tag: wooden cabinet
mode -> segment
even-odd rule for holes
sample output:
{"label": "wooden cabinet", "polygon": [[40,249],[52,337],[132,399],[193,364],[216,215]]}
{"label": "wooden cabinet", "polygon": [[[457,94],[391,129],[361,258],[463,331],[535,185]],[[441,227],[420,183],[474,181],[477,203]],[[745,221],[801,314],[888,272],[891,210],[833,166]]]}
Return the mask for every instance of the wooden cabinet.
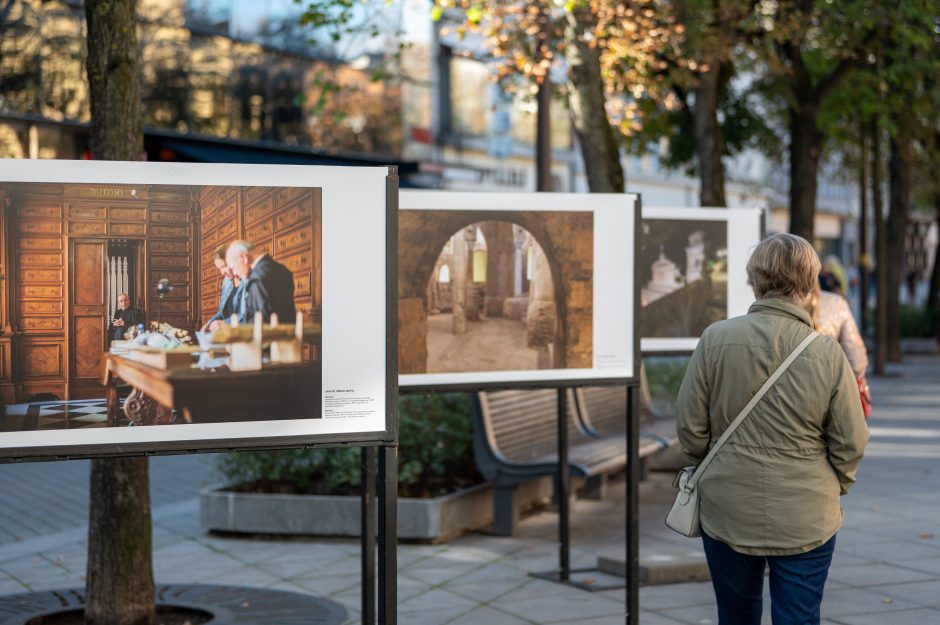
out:
{"label": "wooden cabinet", "polygon": [[234,197],[225,196],[225,187],[206,187],[200,195],[200,210],[202,218],[201,245],[204,251],[201,261],[202,278],[200,290],[201,317],[204,321],[216,313],[218,305],[218,273],[212,264],[212,251],[219,245],[242,239],[249,241],[259,250],[270,254],[294,272],[295,290],[295,304],[298,309],[320,320],[321,292],[319,281],[321,234],[321,197],[319,188],[291,187],[287,188],[253,187],[242,187]]}
{"label": "wooden cabinet", "polygon": [[[24,401],[41,392],[63,398],[100,397],[101,356],[106,348],[111,313],[107,297],[107,260],[109,245],[116,241],[133,252],[133,304],[143,310],[147,320],[156,320],[155,282],[166,277],[176,288],[162,306],[163,320],[192,330],[198,305],[194,300],[194,271],[198,242],[192,217],[193,187],[74,184],[8,184],[1,190],[9,202],[8,211],[14,216],[9,227],[0,229],[13,262],[8,282],[10,315],[18,332],[11,337],[0,335],[0,363],[9,362],[0,373],[0,389],[9,401]],[[16,379],[11,382],[10,370],[14,371]]]}

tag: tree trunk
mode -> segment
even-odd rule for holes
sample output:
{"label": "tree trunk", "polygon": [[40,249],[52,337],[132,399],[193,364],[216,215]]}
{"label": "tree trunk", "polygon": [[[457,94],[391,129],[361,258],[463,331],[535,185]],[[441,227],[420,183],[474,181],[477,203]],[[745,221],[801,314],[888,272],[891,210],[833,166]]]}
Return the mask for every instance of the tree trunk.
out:
{"label": "tree trunk", "polygon": [[698,85],[694,90],[693,118],[695,145],[700,181],[700,206],[726,207],[724,171],[722,159],[724,149],[722,132],[717,113],[720,94],[721,72],[719,60],[715,57],[709,61],[710,70],[699,75]]}
{"label": "tree trunk", "polygon": [[898,137],[891,139],[889,163],[890,194],[889,209],[886,231],[886,244],[892,252],[888,259],[887,286],[887,294],[888,342],[887,357],[890,362],[897,362],[901,361],[900,336],[900,289],[906,268],[905,232],[907,224],[907,216],[911,193],[911,180],[912,152],[911,138],[904,119],[898,117]]}
{"label": "tree trunk", "polygon": [[[154,625],[155,619],[154,584],[152,566],[152,530],[150,510],[148,458],[97,459],[92,461],[90,488],[90,507],[85,621],[89,625]],[[104,160],[140,160],[143,154],[143,133],[134,0],[85,0],[88,57],[87,62],[91,116],[90,148],[93,158]]]}
{"label": "tree trunk", "polygon": [[860,328],[863,336],[867,335],[868,327],[867,315],[869,292],[869,275],[870,261],[868,253],[868,236],[869,232],[867,191],[868,187],[868,159],[864,120],[859,125],[859,147],[860,151],[859,168],[859,227],[858,234],[859,246],[857,262],[859,274],[859,292],[860,296],[859,315]]}
{"label": "tree trunk", "polygon": [[876,343],[874,373],[878,375],[884,375],[886,370],[887,352],[887,290],[886,269],[889,262],[886,246],[886,237],[883,208],[883,201],[881,177],[881,131],[877,116],[873,116],[871,124],[871,150],[872,164],[871,168],[873,216],[875,227],[876,271],[876,292],[875,329]]}
{"label": "tree trunk", "polygon": [[579,35],[591,29],[589,11],[576,9],[566,13],[565,36],[565,54],[568,65],[568,78],[567,82],[569,107],[573,125],[579,142],[590,192],[623,193],[625,182],[618,145],[606,113],[604,87],[597,50],[588,46]]}
{"label": "tree trunk", "polygon": [[85,621],[87,625],[153,625],[155,621],[154,583],[152,569],[152,538],[148,470],[148,458],[135,458],[95,459],[92,463]]}
{"label": "tree trunk", "polygon": [[798,103],[797,108],[791,108],[789,112],[790,140],[789,156],[790,160],[790,232],[806,238],[810,243],[814,243],[814,223],[816,206],[818,165],[822,139],[817,123],[818,107],[812,102],[803,101]]}

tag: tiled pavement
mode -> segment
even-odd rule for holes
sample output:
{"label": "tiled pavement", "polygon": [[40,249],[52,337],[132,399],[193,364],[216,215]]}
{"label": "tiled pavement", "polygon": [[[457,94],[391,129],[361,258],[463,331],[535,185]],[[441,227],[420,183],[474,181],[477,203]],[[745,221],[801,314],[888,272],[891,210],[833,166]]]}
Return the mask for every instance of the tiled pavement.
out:
{"label": "tiled pavement", "polygon": [[[889,377],[871,380],[876,412],[871,422],[873,438],[856,487],[844,501],[847,522],[840,533],[822,612],[827,625],[940,624],[940,498],[934,477],[940,474],[940,357],[909,356],[903,364],[891,366]],[[401,545],[399,552],[399,622],[408,624],[503,625],[542,623],[577,625],[610,625],[624,623],[624,593],[620,590],[590,593],[529,577],[526,572],[551,569],[557,564],[556,516],[546,512],[524,519],[519,536],[513,541],[475,533],[443,545]],[[210,481],[210,456],[178,456],[151,459],[151,474],[154,508],[154,566],[158,583],[196,582],[270,587],[330,597],[348,607],[349,623],[359,622],[359,546],[356,540],[306,540],[268,541],[208,536],[200,530],[195,495],[201,484]],[[0,466],[0,594],[83,585],[88,472],[87,461]],[[573,566],[594,566],[599,555],[621,556],[623,549],[623,488],[615,483],[605,501],[577,501],[573,513]],[[641,625],[711,624],[717,621],[709,583],[686,583],[640,588]],[[641,487],[641,557],[699,550],[699,544],[670,533],[660,522],[671,498],[667,475],[655,475]]]}

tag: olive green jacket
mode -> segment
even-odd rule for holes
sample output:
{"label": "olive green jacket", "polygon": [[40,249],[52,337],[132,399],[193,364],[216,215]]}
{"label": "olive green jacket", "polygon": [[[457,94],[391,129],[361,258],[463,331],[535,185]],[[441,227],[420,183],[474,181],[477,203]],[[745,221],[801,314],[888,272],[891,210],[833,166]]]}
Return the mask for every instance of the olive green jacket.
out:
{"label": "olive green jacket", "polygon": [[[855,377],[839,344],[821,335],[812,342],[754,408],[714,458],[699,482],[701,526],[706,533],[740,552],[755,555],[788,555],[806,552],[828,541],[841,526],[842,514],[839,498],[852,486],[869,434],[862,410]],[[794,348],[812,331],[812,319],[802,308],[779,299],[762,299],[752,305],[747,315],[715,323],[706,329],[691,359],[678,395],[677,416],[678,437],[688,457],[697,464],[744,406]]]}

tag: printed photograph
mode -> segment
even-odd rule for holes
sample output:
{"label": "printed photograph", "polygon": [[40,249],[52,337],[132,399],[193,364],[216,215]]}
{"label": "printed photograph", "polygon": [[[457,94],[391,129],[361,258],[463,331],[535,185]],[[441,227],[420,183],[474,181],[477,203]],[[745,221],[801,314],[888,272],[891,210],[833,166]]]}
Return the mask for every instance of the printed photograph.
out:
{"label": "printed photograph", "polygon": [[320,188],[103,184],[0,183],[0,275],[0,382],[0,432],[256,421],[321,417],[321,192]]}
{"label": "printed photograph", "polygon": [[728,296],[728,246],[726,221],[669,219],[642,219],[641,262],[638,274],[641,286],[641,336],[645,338],[664,338],[699,337],[705,328],[713,322],[727,318]]}
{"label": "printed photograph", "polygon": [[402,374],[513,371],[577,368],[591,368],[593,361],[593,236],[593,212],[544,211],[401,210],[399,220],[399,370]]}

